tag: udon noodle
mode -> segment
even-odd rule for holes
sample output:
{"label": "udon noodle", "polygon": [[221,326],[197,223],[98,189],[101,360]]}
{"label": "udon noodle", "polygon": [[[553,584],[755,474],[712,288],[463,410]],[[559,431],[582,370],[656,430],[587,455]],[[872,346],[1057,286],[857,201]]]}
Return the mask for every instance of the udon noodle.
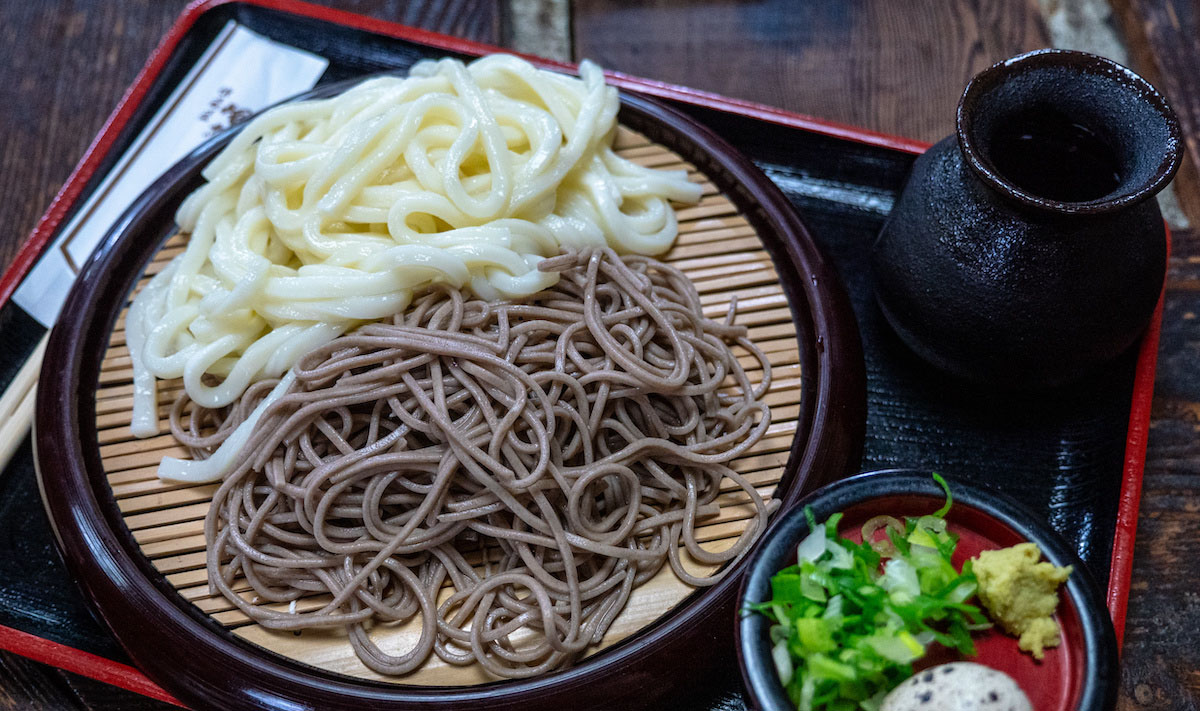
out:
{"label": "udon noodle", "polygon": [[612,152],[619,98],[595,65],[583,62],[579,79],[538,69],[513,56],[493,55],[465,64],[451,59],[418,63],[407,78],[373,78],[333,98],[282,104],[250,122],[204,170],[206,181],[180,208],[176,221],[190,237],[186,250],[135,299],[127,320],[135,387],[132,433],[142,438],[157,433],[156,379],[182,378],[190,399],[210,409],[230,405],[255,381],[281,376],[305,353],[360,324],[404,311],[415,294],[433,284],[448,284],[489,300],[527,296],[554,284],[555,273],[537,270],[537,262],[568,247],[609,246],[622,253],[659,254],[669,249],[678,229],[669,200],[695,202],[701,191],[682,174],[640,167]]}
{"label": "udon noodle", "polygon": [[[205,523],[209,583],[261,626],[282,631],[344,626],[361,661],[380,674],[406,674],[436,655],[452,665],[478,663],[496,677],[525,677],[568,665],[600,641],[636,588],[667,564],[682,581],[699,586],[716,582],[762,531],[769,507],[749,481],[728,465],[761,439],[771,420],[762,397],[770,383],[770,363],[734,320],[735,304],[722,323],[704,317],[696,289],[683,273],[654,259],[586,248],[546,260],[539,268],[558,277],[554,285],[531,299],[489,303],[446,285],[436,286],[391,322],[367,324],[302,356],[294,367],[295,383],[264,410],[245,447],[246,458],[217,490]],[[171,430],[201,458],[214,450],[275,386],[262,380],[229,409],[207,410],[182,395],[170,412]],[[742,535],[727,550],[707,550],[697,539],[697,527],[717,514],[721,487],[735,491],[752,516]],[[399,656],[383,651],[368,633],[375,625],[420,620],[420,640]],[[762,373],[755,384],[732,349],[737,344]]]}

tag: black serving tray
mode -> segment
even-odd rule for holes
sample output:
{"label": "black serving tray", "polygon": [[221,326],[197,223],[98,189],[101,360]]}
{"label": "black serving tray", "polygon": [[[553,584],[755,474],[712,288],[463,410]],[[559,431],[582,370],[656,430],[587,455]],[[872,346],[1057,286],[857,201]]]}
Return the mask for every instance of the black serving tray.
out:
{"label": "black serving tray", "polygon": [[[707,125],[752,159],[784,191],[843,280],[856,311],[866,359],[868,410],[863,468],[913,467],[941,471],[1009,494],[1039,513],[1070,542],[1097,580],[1109,582],[1109,602],[1121,630],[1157,342],[1157,318],[1141,344],[1082,383],[1053,390],[993,390],[952,381],[921,362],[891,333],[874,302],[868,260],[870,248],[899,191],[921,145],[672,86],[616,76],[624,90],[649,92]],[[55,207],[31,241],[34,254],[96,186],[228,20],[233,19],[263,36],[325,56],[331,62],[321,84],[385,70],[403,70],[421,58],[446,55],[467,57],[490,49],[480,45],[284,0],[251,0],[195,6],[185,13],[149,64],[107,135],[107,148],[88,158],[87,180],[63,189],[72,199]],[[0,626],[48,640],[73,670],[91,674],[95,660],[79,651],[124,664],[129,660],[91,610],[62,563],[38,491],[30,445],[26,442],[0,477]],[[7,298],[0,308],[0,385],[7,384],[45,330]],[[740,709],[745,707],[735,667],[701,689],[680,690],[684,708]],[[18,636],[0,634],[0,647],[37,656]],[[18,265],[0,280],[0,295],[9,293],[28,265]]]}

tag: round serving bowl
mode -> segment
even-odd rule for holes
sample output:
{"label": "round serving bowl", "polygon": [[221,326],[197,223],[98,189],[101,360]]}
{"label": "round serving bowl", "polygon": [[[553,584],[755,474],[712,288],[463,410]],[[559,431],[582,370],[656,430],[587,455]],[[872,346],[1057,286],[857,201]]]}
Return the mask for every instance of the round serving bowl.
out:
{"label": "round serving bowl", "polygon": [[[697,590],[634,634],[564,670],[529,679],[456,686],[430,686],[355,677],[291,658],[247,641],[190,602],[147,555],[132,532],[106,472],[97,431],[97,389],[106,368],[105,355],[120,314],[143,270],[174,230],[174,213],[182,199],[201,183],[200,170],[233,136],[230,131],[211,140],[169,171],[127,210],[82,270],[51,336],[39,387],[36,421],[36,454],[44,500],[68,566],[130,657],[154,680],[188,705],[226,709],[260,708],[385,709],[531,709],[563,707],[607,709],[651,706],[678,686],[695,687],[713,678],[713,671],[733,665],[732,631],[728,627],[744,560],[715,586]],[[787,455],[775,495],[785,509],[808,491],[853,469],[861,451],[865,412],[862,356],[855,321],[839,282],[783,194],[743,156],[708,129],[674,110],[638,96],[624,95],[619,121],[702,171],[754,229],[779,276],[796,336],[799,379],[794,435],[779,453]],[[321,88],[303,98],[326,97],[348,87],[346,83]]]}
{"label": "round serving bowl", "polygon": [[[1007,547],[1027,541],[1038,544],[1045,559],[1057,566],[1071,565],[1074,569],[1063,588],[1056,616],[1062,631],[1062,644],[1048,650],[1040,663],[1018,649],[1017,640],[994,628],[975,636],[977,655],[970,660],[1000,670],[1017,681],[1038,711],[1102,711],[1114,705],[1119,683],[1116,636],[1098,585],[1071,547],[1030,510],[1004,494],[947,476],[954,503],[946,518],[949,530],[961,536],[953,560],[956,567],[983,550]],[[796,547],[810,532],[804,510],[810,507],[818,523],[838,512],[845,513],[838,532],[852,538],[869,518],[883,514],[898,517],[932,514],[944,503],[944,493],[927,470],[893,469],[868,472],[831,484],[807,496],[770,526],[752,557],[742,585],[736,631],[741,672],[754,708],[764,711],[795,711],[795,705],[790,701],[773,665],[768,631],[771,624],[767,616],[743,610],[748,605],[764,602],[771,597],[771,577],[796,561]],[[954,652],[935,647],[915,668],[959,660]]]}

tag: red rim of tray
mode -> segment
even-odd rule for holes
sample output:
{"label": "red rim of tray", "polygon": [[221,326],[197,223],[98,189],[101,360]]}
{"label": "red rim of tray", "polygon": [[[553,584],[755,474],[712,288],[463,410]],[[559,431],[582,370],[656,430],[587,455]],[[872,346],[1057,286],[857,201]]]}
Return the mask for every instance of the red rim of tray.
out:
{"label": "red rim of tray", "polygon": [[[7,301],[41,254],[172,56],[174,50],[201,16],[220,5],[241,4],[283,11],[304,17],[347,26],[450,51],[472,54],[511,50],[295,0],[198,0],[187,7],[164,37],[115,108],[6,271],[0,277],[0,305]],[[1125,625],[1154,382],[1162,315],[1162,297],[1139,346],[1107,591],[1107,603],[1120,644]],[[614,85],[653,96],[732,113],[840,139],[917,155],[929,147],[929,143],[881,133],[673,84],[608,71],[607,78]],[[172,697],[133,667],[0,625],[0,648],[138,693],[176,703]],[[523,55],[544,67],[569,67],[574,65]]]}

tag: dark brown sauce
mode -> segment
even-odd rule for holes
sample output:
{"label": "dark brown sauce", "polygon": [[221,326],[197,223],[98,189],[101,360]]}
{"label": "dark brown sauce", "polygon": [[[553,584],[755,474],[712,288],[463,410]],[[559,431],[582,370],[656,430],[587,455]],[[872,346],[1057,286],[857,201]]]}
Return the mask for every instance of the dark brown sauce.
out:
{"label": "dark brown sauce", "polygon": [[1000,127],[988,148],[989,157],[997,172],[1008,181],[1022,190],[1036,196],[1062,202],[1084,202],[1098,199],[1116,190],[1121,181],[1118,163],[1112,149],[1091,130],[1058,113],[1041,111],[1022,115]]}

